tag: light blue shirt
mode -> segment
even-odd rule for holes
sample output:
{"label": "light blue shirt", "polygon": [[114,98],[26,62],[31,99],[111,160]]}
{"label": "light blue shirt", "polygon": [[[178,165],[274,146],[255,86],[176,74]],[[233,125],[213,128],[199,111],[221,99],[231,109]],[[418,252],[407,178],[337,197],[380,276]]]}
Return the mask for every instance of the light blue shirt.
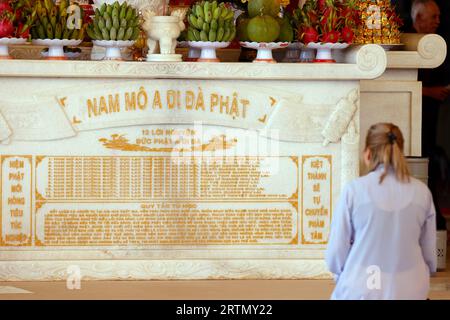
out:
{"label": "light blue shirt", "polygon": [[326,255],[326,262],[329,269],[335,276],[336,286],[331,299],[426,299],[429,292],[430,274],[436,272],[437,259],[436,250],[436,233],[435,210],[430,191],[424,183],[411,177],[410,183],[403,183],[397,180],[394,172],[391,170],[380,185],[379,178],[384,171],[384,166],[379,166],[376,170],[349,183],[343,190],[337,206],[333,213],[332,223]]}

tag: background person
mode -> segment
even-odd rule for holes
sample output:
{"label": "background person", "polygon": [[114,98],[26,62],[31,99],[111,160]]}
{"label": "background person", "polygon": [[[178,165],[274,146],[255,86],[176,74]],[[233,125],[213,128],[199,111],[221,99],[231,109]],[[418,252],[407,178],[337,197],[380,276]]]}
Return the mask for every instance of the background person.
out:
{"label": "background person", "polygon": [[[450,89],[448,86],[450,80],[445,72],[448,68],[445,63],[437,69],[420,69],[419,72],[418,80],[422,82],[422,156],[429,158],[429,187],[432,193],[437,213],[437,228],[440,230],[446,230],[446,221],[441,212],[438,202],[438,185],[441,178],[441,167],[442,157],[446,158],[445,153],[437,144],[437,132],[440,110],[442,103],[450,96]],[[412,2],[411,13],[413,31],[426,34],[436,33],[440,25],[440,18],[441,12],[437,3],[432,0],[416,0]]]}
{"label": "background person", "polygon": [[426,299],[429,291],[430,274],[436,272],[437,257],[436,252],[436,232],[435,211],[431,193],[425,184],[410,176],[406,160],[403,154],[404,139],[399,128],[393,124],[379,123],[370,128],[367,135],[364,159],[370,173],[351,182],[343,189],[338,205],[334,212],[329,241],[326,253],[326,262],[329,269],[335,275],[336,286],[331,299]]}

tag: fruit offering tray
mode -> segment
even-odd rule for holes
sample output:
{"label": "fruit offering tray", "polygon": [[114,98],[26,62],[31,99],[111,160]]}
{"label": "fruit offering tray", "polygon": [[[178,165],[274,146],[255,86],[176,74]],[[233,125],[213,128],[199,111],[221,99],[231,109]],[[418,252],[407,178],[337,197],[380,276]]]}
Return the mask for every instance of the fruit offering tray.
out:
{"label": "fruit offering tray", "polygon": [[[45,59],[48,53],[48,46],[28,43],[23,43],[25,44],[15,45],[10,47],[9,50],[11,58],[18,61],[23,60],[38,60]],[[69,60],[82,60],[87,61],[91,60],[92,45],[89,43],[88,45],[84,43],[75,47],[64,47],[64,52]]]}
{"label": "fruit offering tray", "polygon": [[[9,46],[9,53],[12,59],[25,60],[36,60],[45,59],[48,52],[48,45],[36,44],[40,41],[35,41],[34,44],[30,43],[22,43]],[[75,60],[94,61],[101,60],[105,52],[105,48],[95,46],[90,42],[84,42],[79,45],[74,47],[68,46],[63,48],[69,60]],[[225,48],[220,48],[216,49],[219,58],[221,62],[252,62],[245,60],[240,60],[242,57],[241,53],[243,45],[238,42],[232,43]],[[279,63],[288,63],[283,59],[289,54],[287,50],[291,48],[296,47],[296,43],[290,43],[287,49],[283,42],[279,49],[274,49],[273,54],[274,59]],[[176,53],[183,54],[183,62],[189,62],[196,61],[196,59],[188,59],[190,51],[195,48],[189,46],[188,41],[181,43],[176,49]],[[124,57],[123,61],[128,62],[133,62],[133,57],[134,47],[121,49]],[[256,58],[257,49],[250,49],[244,48],[244,50],[254,50]],[[298,55],[303,51],[298,48]],[[134,61],[143,61],[137,59]],[[345,63],[344,60],[339,62]]]}

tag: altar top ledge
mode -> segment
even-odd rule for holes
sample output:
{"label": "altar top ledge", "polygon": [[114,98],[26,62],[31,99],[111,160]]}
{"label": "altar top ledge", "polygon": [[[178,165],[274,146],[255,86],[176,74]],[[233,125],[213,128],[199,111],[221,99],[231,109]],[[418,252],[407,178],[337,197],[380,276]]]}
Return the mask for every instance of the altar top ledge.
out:
{"label": "altar top ledge", "polygon": [[369,44],[361,46],[352,46],[346,50],[339,63],[334,64],[324,63],[282,63],[274,64],[252,63],[214,63],[180,62],[171,63],[157,62],[84,61],[13,60],[0,60],[0,77],[67,78],[106,78],[139,79],[196,79],[225,80],[229,79],[242,80],[349,80],[372,79],[376,78],[383,74],[387,66],[387,59],[385,51],[378,45]]}

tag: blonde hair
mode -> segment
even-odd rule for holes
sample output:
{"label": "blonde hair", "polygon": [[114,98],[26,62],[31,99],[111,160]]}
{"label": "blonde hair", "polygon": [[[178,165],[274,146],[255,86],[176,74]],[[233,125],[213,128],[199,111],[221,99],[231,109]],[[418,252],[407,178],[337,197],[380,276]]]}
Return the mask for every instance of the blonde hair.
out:
{"label": "blonde hair", "polygon": [[384,172],[380,177],[379,183],[382,183],[388,172],[389,168],[393,168],[393,169],[398,180],[402,182],[410,182],[410,175],[409,168],[403,153],[404,143],[404,138],[399,128],[395,125],[391,123],[378,123],[371,126],[367,134],[365,150],[369,150],[371,155],[369,162],[369,170],[372,171],[376,169],[380,164],[384,165]]}

